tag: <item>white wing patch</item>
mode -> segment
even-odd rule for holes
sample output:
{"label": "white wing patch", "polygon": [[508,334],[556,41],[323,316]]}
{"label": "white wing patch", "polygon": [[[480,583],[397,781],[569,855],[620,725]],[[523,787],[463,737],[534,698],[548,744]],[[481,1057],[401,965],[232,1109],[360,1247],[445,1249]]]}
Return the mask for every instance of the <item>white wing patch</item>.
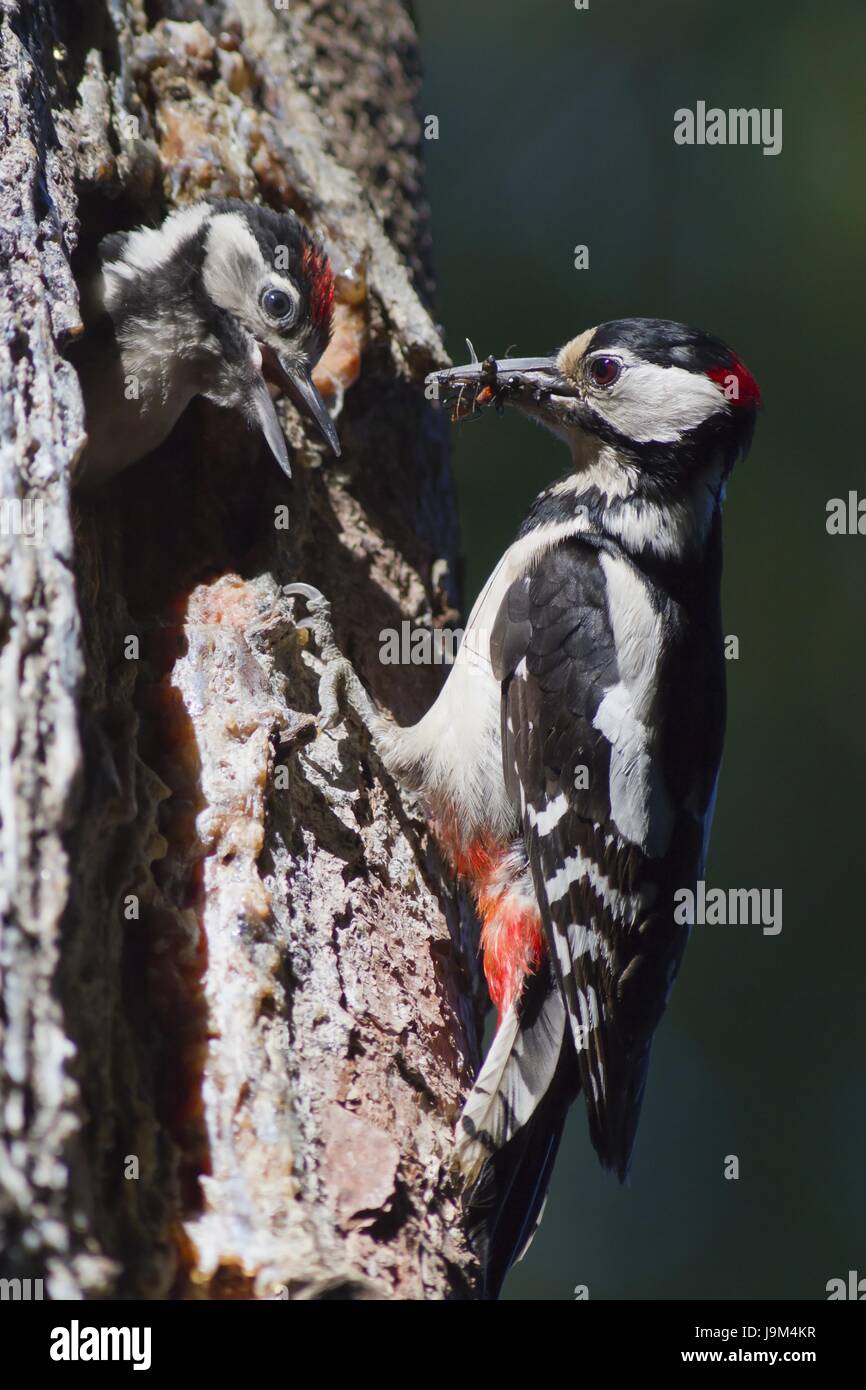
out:
{"label": "white wing patch", "polygon": [[530,824],[537,832],[539,836],[545,836],[550,833],[569,810],[569,803],[565,793],[561,792],[558,796],[547,805],[543,810],[539,811],[531,805],[528,808],[528,815]]}
{"label": "white wing patch", "polygon": [[607,583],[609,614],[616,650],[620,681],[608,689],[597,710],[593,723],[611,745],[609,783],[610,813],[621,835],[653,857],[661,857],[668,848],[675,814],[652,749],[649,730],[658,683],[663,634],[661,616],[653,608],[645,583],[630,562],[605,553],[599,558]]}
{"label": "white wing patch", "polygon": [[624,839],[649,851],[652,767],[646,727],[634,716],[632,699],[626,685],[620,683],[608,690],[597,711],[593,721],[594,725],[610,743],[609,798],[612,818]]}

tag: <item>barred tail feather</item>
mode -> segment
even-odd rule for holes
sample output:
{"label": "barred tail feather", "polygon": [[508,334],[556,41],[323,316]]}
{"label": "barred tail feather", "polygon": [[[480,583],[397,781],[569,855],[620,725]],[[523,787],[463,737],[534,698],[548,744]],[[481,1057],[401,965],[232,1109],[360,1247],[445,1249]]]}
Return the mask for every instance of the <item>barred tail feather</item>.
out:
{"label": "barred tail feather", "polygon": [[486,1161],[508,1138],[509,1116],[503,1095],[508,1089],[506,1078],[514,1046],[519,1034],[519,1014],[516,1006],[512,1004],[503,1016],[493,1042],[461,1115],[455,1149],[455,1161],[467,1185],[475,1184]]}
{"label": "barred tail feather", "polygon": [[562,997],[545,960],[537,974],[530,976],[522,999],[506,1012],[480,1075],[465,1107],[456,1158],[469,1186],[466,1202],[470,1237],[483,1265],[483,1297],[495,1300],[510,1266],[522,1256],[538,1226],[567,1111],[579,1089],[579,1073]]}
{"label": "barred tail feather", "polygon": [[513,1264],[522,1259],[540,1223],[549,1184],[567,1113],[580,1088],[579,1072],[570,1036],[564,1036],[559,1061],[550,1086],[529,1120],[503,1148],[490,1158],[469,1197],[467,1213],[467,1222],[470,1239],[483,1265],[482,1296],[489,1300],[497,1300],[505,1279]]}

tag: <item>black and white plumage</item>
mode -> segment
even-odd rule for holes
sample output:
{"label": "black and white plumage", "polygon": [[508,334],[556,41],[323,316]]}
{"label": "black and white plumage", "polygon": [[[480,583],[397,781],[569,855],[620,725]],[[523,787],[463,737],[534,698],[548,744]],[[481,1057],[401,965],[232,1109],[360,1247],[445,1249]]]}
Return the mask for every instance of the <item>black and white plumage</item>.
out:
{"label": "black and white plumage", "polygon": [[290,210],[279,212],[234,199],[198,203],[170,214],[160,226],[109,235],[99,245],[101,270],[96,283],[84,287],[86,333],[69,353],[82,381],[88,438],[75,481],[88,486],[100,483],[147,454],[163,442],[192,398],[198,394],[224,407],[236,409],[263,432],[273,455],[287,474],[291,474],[286,446],[271,398],[271,388],[288,395],[339,454],[337,432],[310,375],[329,341],[335,280],[326,253]]}
{"label": "black and white plumage", "polygon": [[[688,931],[672,918],[673,891],[701,876],[703,845],[721,749],[724,712],[722,636],[717,613],[696,613],[696,594],[677,602],[648,570],[637,565],[609,541],[577,538],[561,542],[507,590],[491,638],[493,672],[502,687],[502,754],[508,794],[517,811],[557,985],[564,998],[587,1105],[593,1142],[603,1162],[624,1178],[631,1154],[652,1038],[679,963]],[[694,702],[701,708],[698,722],[689,717]]]}
{"label": "black and white plumage", "polygon": [[461,1121],[456,1154],[469,1188],[469,1217],[484,1263],[484,1294],[493,1298],[538,1223],[567,1108],[582,1089],[592,1141],[603,1164],[624,1178],[631,1158],[653,1037],[680,964],[689,929],[674,918],[674,893],[702,876],[724,733],[725,679],[720,609],[721,505],[730,470],[751,439],[760,394],[750,373],[727,347],[709,336],[665,320],[612,321],[578,336],[555,357],[478,362],[437,375],[440,397],[454,402],[458,417],[493,402],[511,405],[555,431],[571,448],[573,470],[539,498],[474,605],[457,659],[436,702],[418,724],[402,730],[376,711],[334,646],[322,597],[300,585],[327,662],[319,692],[324,720],[336,721],[340,688],[372,733],[390,771],[425,794],[433,824],[459,870],[472,881],[481,917],[485,974],[501,1022]]}

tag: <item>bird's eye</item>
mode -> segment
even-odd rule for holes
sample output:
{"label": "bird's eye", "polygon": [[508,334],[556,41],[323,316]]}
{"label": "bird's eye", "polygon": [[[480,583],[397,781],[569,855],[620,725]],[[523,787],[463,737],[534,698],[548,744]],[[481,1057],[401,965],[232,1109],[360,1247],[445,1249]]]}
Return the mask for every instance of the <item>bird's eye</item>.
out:
{"label": "bird's eye", "polygon": [[622,371],[622,364],[617,358],[606,356],[600,356],[591,360],[588,366],[588,373],[593,383],[600,387],[611,387],[619,378]]}
{"label": "bird's eye", "polygon": [[292,314],[294,307],[293,299],[282,289],[270,288],[262,293],[261,304],[264,311],[270,318],[278,321],[286,319]]}

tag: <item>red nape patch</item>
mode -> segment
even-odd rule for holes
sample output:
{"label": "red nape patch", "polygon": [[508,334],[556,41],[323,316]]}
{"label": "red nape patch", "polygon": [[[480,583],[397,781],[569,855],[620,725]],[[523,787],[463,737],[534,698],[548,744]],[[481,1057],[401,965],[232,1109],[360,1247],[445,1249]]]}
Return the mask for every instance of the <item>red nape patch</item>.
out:
{"label": "red nape patch", "polygon": [[729,366],[713,369],[705,374],[720,386],[728,402],[735,407],[749,406],[756,408],[761,406],[762,400],[760,389],[753,375],[737,357],[732,354]]}
{"label": "red nape patch", "polygon": [[310,304],[311,316],[318,327],[326,332],[330,329],[335,289],[335,281],[333,271],[328,258],[314,243],[307,243],[302,258],[302,270],[310,284]]}

